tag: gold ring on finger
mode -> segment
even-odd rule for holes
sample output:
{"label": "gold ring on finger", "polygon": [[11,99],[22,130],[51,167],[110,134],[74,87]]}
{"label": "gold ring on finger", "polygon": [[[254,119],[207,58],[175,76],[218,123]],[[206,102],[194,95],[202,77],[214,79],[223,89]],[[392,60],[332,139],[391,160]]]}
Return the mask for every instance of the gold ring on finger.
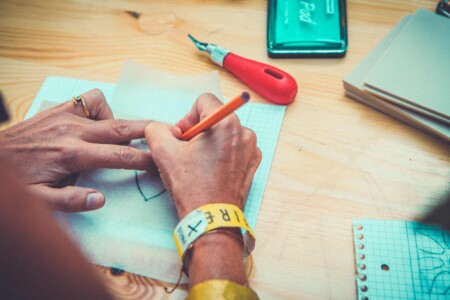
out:
{"label": "gold ring on finger", "polygon": [[72,101],[76,107],[77,104],[81,104],[83,109],[84,113],[89,120],[91,118],[91,114],[89,109],[86,103],[80,94],[79,96],[73,97],[72,96]]}

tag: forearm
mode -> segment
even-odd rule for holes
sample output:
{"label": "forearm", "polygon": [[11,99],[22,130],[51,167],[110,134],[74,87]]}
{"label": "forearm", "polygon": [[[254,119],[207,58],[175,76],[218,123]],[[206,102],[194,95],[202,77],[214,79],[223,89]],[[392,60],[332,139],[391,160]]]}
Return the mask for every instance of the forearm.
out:
{"label": "forearm", "polygon": [[[183,269],[189,269],[190,294],[187,299],[257,299],[256,293],[247,287],[247,279],[244,263],[244,244],[240,231],[245,229],[245,236],[248,243],[245,247],[246,255],[254,249],[254,237],[242,212],[251,184],[252,179],[262,157],[261,152],[257,147],[255,133],[241,125],[236,115],[230,115],[206,132],[198,135],[187,142],[180,141],[181,134],[174,134],[167,125],[155,123],[150,124],[145,131],[147,141],[151,150],[152,157],[160,172],[162,181],[174,200],[180,221],[174,231],[175,242],[184,262]],[[177,125],[181,132],[185,132],[219,109],[223,104],[214,95],[204,94],[199,97],[191,110]]]}
{"label": "forearm", "polygon": [[247,278],[244,263],[244,252],[242,243],[238,238],[220,231],[218,231],[211,234],[207,234],[199,238],[192,249],[191,258],[189,263],[190,287],[192,287],[199,283],[212,279],[226,279],[242,285],[247,285]]}
{"label": "forearm", "polygon": [[98,277],[79,251],[54,221],[49,211],[41,204],[37,194],[31,194],[25,186],[17,182],[12,168],[0,163],[0,238],[0,270],[5,270],[0,281],[0,299],[111,299]]}

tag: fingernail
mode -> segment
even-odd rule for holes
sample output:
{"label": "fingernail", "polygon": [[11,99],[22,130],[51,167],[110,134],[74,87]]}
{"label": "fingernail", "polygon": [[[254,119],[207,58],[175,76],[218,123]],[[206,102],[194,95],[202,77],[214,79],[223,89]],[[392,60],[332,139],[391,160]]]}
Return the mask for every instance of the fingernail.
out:
{"label": "fingernail", "polygon": [[102,195],[99,193],[91,193],[87,195],[86,202],[86,207],[87,209],[91,209],[100,208],[103,204],[104,200],[103,195]]}

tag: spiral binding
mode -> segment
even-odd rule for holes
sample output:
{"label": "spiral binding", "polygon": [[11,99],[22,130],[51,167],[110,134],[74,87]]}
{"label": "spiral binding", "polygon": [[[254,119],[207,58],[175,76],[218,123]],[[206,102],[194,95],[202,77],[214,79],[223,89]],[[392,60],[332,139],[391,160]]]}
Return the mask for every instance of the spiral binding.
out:
{"label": "spiral binding", "polygon": [[362,224],[359,223],[354,226],[354,238],[356,253],[356,265],[357,273],[356,280],[358,288],[358,298],[361,300],[369,300],[368,296],[364,294],[368,292],[368,287],[366,283],[367,278],[366,273],[366,266],[365,261],[366,257],[365,250],[363,230],[364,228]]}

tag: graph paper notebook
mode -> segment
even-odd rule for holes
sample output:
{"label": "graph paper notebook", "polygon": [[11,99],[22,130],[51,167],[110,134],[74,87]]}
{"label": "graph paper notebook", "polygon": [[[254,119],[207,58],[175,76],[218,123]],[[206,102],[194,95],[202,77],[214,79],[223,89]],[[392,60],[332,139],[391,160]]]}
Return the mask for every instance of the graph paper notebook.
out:
{"label": "graph paper notebook", "polygon": [[367,219],[359,220],[354,219],[353,224],[357,274],[358,299],[439,299],[450,299],[450,234],[435,227],[415,222]]}
{"label": "graph paper notebook", "polygon": [[[136,173],[132,170],[113,170],[102,169],[94,171],[82,173],[77,184],[97,188],[105,194],[107,201],[103,208],[93,212],[65,214],[58,217],[68,223],[71,234],[92,262],[100,265],[119,268],[134,273],[175,283],[179,276],[180,261],[172,237],[172,231],[178,221],[172,201],[166,192],[156,199],[144,201],[139,193],[151,193],[151,189],[162,189],[161,183],[154,179],[153,183],[145,183],[147,175],[142,172]],[[155,75],[155,71],[136,64],[127,64],[117,85],[62,77],[51,77],[47,78],[28,113],[27,118],[31,117],[40,110],[96,87],[102,89],[116,116],[121,117],[125,111],[117,111],[121,104],[113,102],[118,99],[116,93],[132,88],[134,94],[129,98],[138,101],[140,88],[147,89],[152,82],[160,89],[161,80],[157,81],[156,77],[162,78],[171,84],[177,79],[167,74],[156,74],[148,83],[143,73],[151,73]],[[244,212],[251,227],[255,227],[257,218],[286,107],[262,104],[250,103],[236,111],[242,124],[250,128],[256,133],[259,147],[263,154],[263,159],[255,175]],[[145,116],[152,119],[164,119],[169,122],[174,121],[169,119],[185,114],[198,94],[196,94],[190,103],[173,103],[172,114],[157,114],[159,104],[163,99],[163,95],[148,97],[145,105],[132,105],[128,101],[126,115]],[[189,82],[190,90],[198,81],[202,87],[219,88],[217,74],[204,74],[189,78],[183,75],[183,82]],[[140,87],[135,77],[132,81],[133,85],[128,85],[125,81],[134,76],[133,72],[140,72]],[[140,184],[140,190],[128,188],[136,183],[138,179]],[[137,147],[146,146],[137,140]],[[165,91],[167,97],[172,96]]]}

